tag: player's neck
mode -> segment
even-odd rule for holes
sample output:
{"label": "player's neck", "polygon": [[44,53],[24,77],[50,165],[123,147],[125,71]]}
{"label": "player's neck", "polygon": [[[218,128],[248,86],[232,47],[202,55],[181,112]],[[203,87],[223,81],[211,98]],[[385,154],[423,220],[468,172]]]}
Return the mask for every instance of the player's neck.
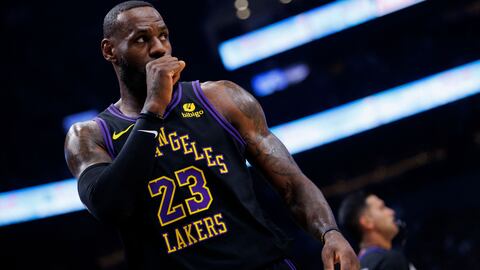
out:
{"label": "player's neck", "polygon": [[373,232],[365,234],[360,244],[360,248],[362,249],[366,249],[372,247],[379,247],[384,249],[389,250],[393,247],[392,246],[391,240],[387,239],[383,236],[380,234],[376,232]]}
{"label": "player's neck", "polygon": [[126,115],[132,117],[137,117],[141,111],[144,105],[145,100],[145,96],[143,95],[138,95],[133,92],[125,86],[123,88],[121,84],[120,90],[120,94],[121,98],[115,105],[116,106]]}

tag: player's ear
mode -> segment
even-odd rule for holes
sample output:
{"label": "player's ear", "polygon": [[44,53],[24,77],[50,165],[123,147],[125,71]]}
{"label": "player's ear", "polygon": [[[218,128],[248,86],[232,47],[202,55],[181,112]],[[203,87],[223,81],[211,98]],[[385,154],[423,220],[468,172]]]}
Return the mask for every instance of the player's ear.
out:
{"label": "player's ear", "polygon": [[106,38],[104,38],[101,42],[101,47],[102,53],[105,59],[108,61],[116,64],[117,62],[117,58],[115,52],[115,48],[113,45],[112,41]]}

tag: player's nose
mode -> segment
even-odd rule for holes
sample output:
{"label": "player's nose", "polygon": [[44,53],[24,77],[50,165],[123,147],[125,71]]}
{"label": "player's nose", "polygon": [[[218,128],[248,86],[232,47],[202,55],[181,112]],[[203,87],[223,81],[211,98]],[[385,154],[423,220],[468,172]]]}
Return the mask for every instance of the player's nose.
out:
{"label": "player's nose", "polygon": [[165,55],[168,49],[164,43],[159,39],[157,38],[153,38],[151,42],[150,52],[149,53],[152,58],[159,58]]}

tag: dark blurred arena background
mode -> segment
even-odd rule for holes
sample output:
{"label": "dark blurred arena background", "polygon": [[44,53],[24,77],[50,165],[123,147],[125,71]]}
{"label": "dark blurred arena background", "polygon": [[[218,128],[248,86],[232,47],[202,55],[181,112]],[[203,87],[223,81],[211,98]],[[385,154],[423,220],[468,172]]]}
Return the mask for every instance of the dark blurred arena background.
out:
{"label": "dark blurred arena background", "polygon": [[[335,1],[327,0],[249,0],[248,7],[250,14],[236,14],[235,0],[209,0],[179,1],[152,1],[162,14],[169,28],[174,55],[186,61],[187,67],[182,74],[182,80],[211,80],[228,79],[236,82],[254,94],[264,108],[270,126],[276,126],[457,67],[480,59],[480,0],[443,0],[425,1],[324,37],[237,69],[229,70],[223,65],[217,49],[221,42]],[[406,254],[418,269],[480,269],[480,95],[475,94],[450,103],[293,155],[300,167],[324,192],[335,213],[341,200],[349,192],[364,188],[379,194],[407,224]],[[101,111],[119,98],[116,79],[110,64],[103,59],[100,50],[103,15],[119,1],[44,1],[4,0],[0,12],[2,67],[1,111],[4,118],[1,130],[0,173],[0,194],[71,178],[64,160],[63,149],[66,117],[86,111]],[[84,210],[0,227],[0,269],[125,269],[121,244],[115,232],[95,220]],[[258,180],[256,184],[259,198],[269,214],[294,240],[291,253],[294,260],[302,269],[321,269],[320,244],[295,226],[278,197],[254,170]],[[269,92],[254,92],[256,76],[273,70],[296,70],[298,75],[290,85],[276,85]],[[286,37],[296,34],[286,31],[280,33]],[[456,87],[455,83],[435,87]],[[0,212],[8,207],[3,200]]]}

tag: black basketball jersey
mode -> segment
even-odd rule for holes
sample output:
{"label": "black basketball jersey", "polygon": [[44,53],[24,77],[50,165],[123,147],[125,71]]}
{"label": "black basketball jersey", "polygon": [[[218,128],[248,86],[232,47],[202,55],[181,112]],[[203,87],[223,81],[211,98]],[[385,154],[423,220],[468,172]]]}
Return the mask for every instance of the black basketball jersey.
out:
{"label": "black basketball jersey", "polygon": [[[133,217],[119,227],[126,251],[127,260],[132,269],[260,269],[284,256],[284,238],[279,236],[264,217],[255,197],[250,174],[245,162],[245,143],[236,129],[219,114],[205,96],[199,81],[179,83],[165,112],[162,126],[159,130],[149,131],[156,136],[158,142],[155,151],[155,167],[148,179],[134,179],[145,183],[141,189],[131,191],[137,194],[138,202]],[[121,150],[136,120],[122,114],[119,109],[112,105],[94,119],[101,128],[108,153],[114,158]]]}

